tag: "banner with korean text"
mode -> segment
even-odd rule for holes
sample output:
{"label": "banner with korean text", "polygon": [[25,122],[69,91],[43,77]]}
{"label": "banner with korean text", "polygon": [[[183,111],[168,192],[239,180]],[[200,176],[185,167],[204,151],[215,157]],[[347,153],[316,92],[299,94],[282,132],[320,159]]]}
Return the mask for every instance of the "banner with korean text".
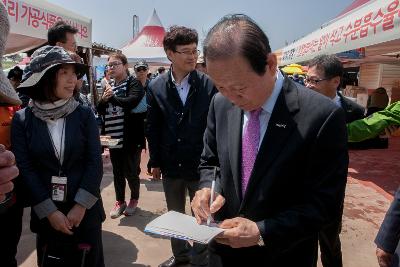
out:
{"label": "banner with korean text", "polygon": [[44,43],[47,39],[47,31],[57,20],[62,20],[79,30],[75,37],[79,46],[87,47],[91,47],[92,39],[92,20],[84,17],[44,0],[37,1],[33,0],[1,0],[5,6],[8,13],[10,24],[10,35],[6,47],[6,53],[16,52],[19,49],[26,47],[35,45],[37,43]]}
{"label": "banner with korean text", "polygon": [[279,66],[306,61],[311,59],[317,55],[324,54],[334,54],[368,46],[397,39],[400,39],[400,0],[375,0],[353,11],[333,22],[325,27],[315,31],[305,37],[282,49],[282,54]]}

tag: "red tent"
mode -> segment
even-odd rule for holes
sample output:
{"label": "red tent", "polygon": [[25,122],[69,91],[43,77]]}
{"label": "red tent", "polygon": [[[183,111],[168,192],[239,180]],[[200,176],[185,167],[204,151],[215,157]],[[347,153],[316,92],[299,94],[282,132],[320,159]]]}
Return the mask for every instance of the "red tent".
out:
{"label": "red tent", "polygon": [[145,59],[147,62],[160,64],[161,63],[165,63],[169,64],[167,57],[163,48],[162,42],[165,35],[165,30],[157,14],[155,8],[152,14],[145,25],[137,36],[125,46],[121,49],[123,54],[127,57],[129,62],[133,63],[141,59]]}

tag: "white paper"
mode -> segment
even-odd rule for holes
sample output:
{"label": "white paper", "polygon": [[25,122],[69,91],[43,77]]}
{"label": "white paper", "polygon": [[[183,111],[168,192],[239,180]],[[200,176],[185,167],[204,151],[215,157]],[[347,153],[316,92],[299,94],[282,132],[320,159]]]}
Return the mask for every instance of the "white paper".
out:
{"label": "white paper", "polygon": [[191,240],[198,243],[207,244],[217,235],[224,231],[224,229],[218,228],[216,224],[211,224],[210,226],[204,225],[199,225],[194,217],[184,214],[173,211],[169,211],[153,220],[146,226],[144,231],[148,233],[156,234],[164,236],[172,237],[184,240]]}

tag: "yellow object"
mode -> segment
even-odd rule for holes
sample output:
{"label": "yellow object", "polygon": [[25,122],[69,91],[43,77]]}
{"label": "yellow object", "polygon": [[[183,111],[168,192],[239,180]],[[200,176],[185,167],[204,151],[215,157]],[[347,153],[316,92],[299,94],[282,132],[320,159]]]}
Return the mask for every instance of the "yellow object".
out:
{"label": "yellow object", "polygon": [[291,64],[289,65],[288,65],[282,68],[281,70],[287,74],[289,74],[291,75],[295,73],[300,74],[305,74],[307,73],[302,70],[302,66],[298,64]]}

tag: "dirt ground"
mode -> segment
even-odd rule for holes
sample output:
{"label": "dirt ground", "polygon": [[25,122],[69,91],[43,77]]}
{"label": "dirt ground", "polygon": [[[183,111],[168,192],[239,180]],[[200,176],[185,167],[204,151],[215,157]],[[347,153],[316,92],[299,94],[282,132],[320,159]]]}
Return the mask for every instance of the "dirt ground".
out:
{"label": "dirt ground", "polygon": [[[375,246],[373,241],[390,203],[392,196],[400,183],[400,179],[396,174],[400,168],[400,138],[393,138],[390,142],[390,149],[384,150],[350,151],[349,177],[346,192],[343,221],[343,226],[341,235],[344,266],[349,267],[378,267],[375,255]],[[103,225],[103,241],[106,266],[131,267],[156,266],[171,256],[170,243],[168,239],[149,236],[143,232],[145,225],[153,219],[167,210],[161,181],[152,181],[142,172],[141,178],[141,193],[138,211],[131,217],[122,216],[113,220],[108,216]],[[19,251],[17,257],[20,266],[27,267],[36,266],[35,238],[29,229],[29,209],[25,209],[23,232],[19,246]],[[114,203],[115,199],[112,177],[112,170],[108,155],[104,155],[104,176],[102,184],[102,196],[107,216]],[[142,171],[145,171],[148,155],[143,152],[142,161]]]}

